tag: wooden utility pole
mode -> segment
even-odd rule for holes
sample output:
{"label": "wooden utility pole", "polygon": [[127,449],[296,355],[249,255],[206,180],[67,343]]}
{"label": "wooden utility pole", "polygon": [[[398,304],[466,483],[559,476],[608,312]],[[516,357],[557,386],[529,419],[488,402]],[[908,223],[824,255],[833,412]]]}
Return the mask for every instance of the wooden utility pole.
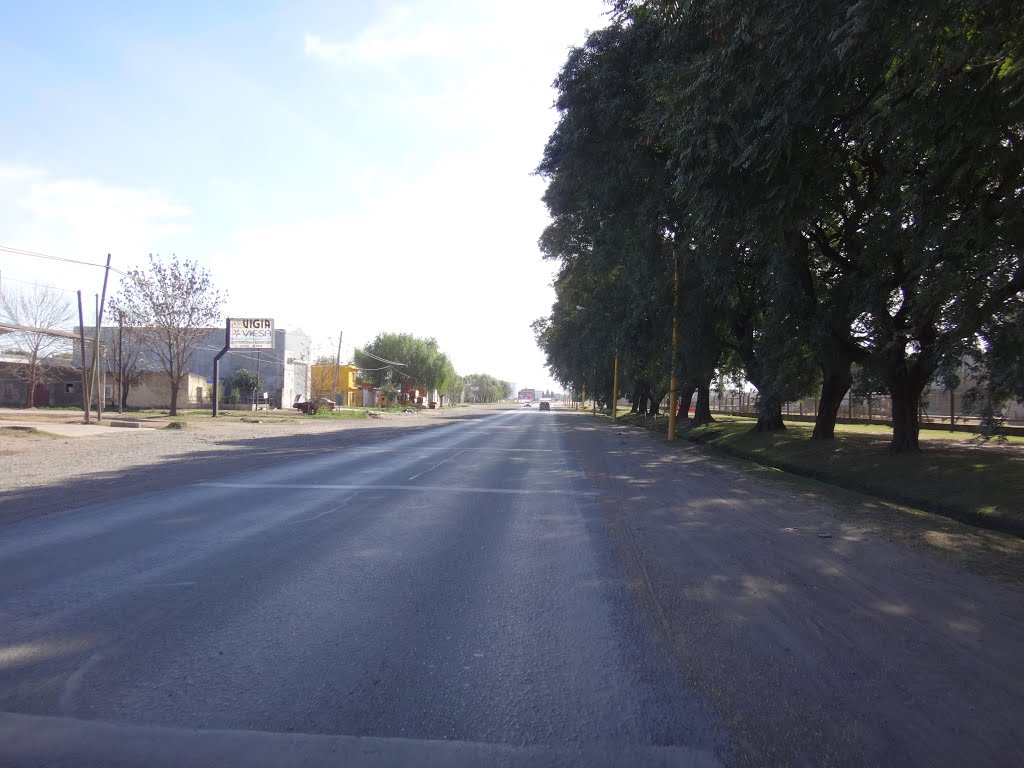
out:
{"label": "wooden utility pole", "polygon": [[124,382],[123,382],[125,371],[123,359],[123,336],[124,316],[123,311],[118,309],[118,341],[117,374],[118,383],[117,394],[117,408],[119,414],[123,414],[124,388]]}
{"label": "wooden utility pole", "polygon": [[102,404],[104,395],[105,381],[100,375],[100,333],[105,302],[105,298],[110,269],[111,256],[108,252],[107,257],[101,296],[97,297],[96,313],[95,344],[93,356],[93,372],[92,377],[96,392],[97,422],[102,419]]}
{"label": "wooden utility pole", "polygon": [[83,407],[85,422],[86,424],[90,423],[91,413],[89,390],[89,378],[86,372],[86,348],[84,322],[82,299],[81,290],[77,291],[79,316],[80,321],[79,330],[81,349],[81,369],[82,387]]}
{"label": "wooden utility pole", "polygon": [[612,415],[613,423],[617,421],[618,380],[618,353],[616,349],[614,360],[613,375],[612,410]]}
{"label": "wooden utility pole", "polygon": [[679,280],[678,257],[673,247],[673,308],[671,326],[671,368],[669,401],[668,440],[673,442],[676,438],[676,424],[677,396],[678,324],[679,296]]}
{"label": "wooden utility pole", "polygon": [[[337,406],[337,397],[339,388],[340,362],[340,357],[342,342],[343,331],[340,331],[337,350],[334,377],[334,399]],[[346,403],[342,405],[348,405]]]}

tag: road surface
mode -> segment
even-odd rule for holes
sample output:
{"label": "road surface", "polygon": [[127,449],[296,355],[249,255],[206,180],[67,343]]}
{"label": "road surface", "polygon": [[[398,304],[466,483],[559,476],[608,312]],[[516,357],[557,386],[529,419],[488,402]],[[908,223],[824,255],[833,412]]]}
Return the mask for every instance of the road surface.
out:
{"label": "road surface", "polygon": [[0,765],[179,765],[186,754],[193,764],[510,765],[1016,764],[1022,756],[1024,626],[1019,592],[964,574],[947,563],[862,534],[832,518],[825,505],[686,452],[671,457],[647,434],[623,433],[579,414],[509,411],[363,445],[346,444],[268,466],[238,453],[232,472],[197,461],[189,482],[112,500],[11,524],[0,537]]}

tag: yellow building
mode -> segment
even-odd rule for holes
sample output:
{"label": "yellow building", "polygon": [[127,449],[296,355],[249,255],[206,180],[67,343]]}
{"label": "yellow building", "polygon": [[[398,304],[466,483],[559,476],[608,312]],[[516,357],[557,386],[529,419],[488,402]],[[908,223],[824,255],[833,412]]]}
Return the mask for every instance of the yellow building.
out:
{"label": "yellow building", "polygon": [[[333,400],[343,407],[359,407],[363,404],[361,391],[356,385],[356,379],[357,367],[353,365],[340,365],[326,364],[311,366],[310,399],[314,400],[323,397]],[[334,388],[337,380],[337,389]]]}

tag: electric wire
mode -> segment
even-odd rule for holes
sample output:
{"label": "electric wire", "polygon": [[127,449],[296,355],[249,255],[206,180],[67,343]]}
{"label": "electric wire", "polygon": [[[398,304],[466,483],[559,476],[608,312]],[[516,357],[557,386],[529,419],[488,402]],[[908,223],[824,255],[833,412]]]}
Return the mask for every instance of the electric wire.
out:
{"label": "electric wire", "polygon": [[[62,262],[102,268],[107,268],[106,264],[91,262],[46,254],[39,252],[15,248],[8,246],[0,245],[0,252],[26,256]],[[126,273],[112,266],[111,265],[110,270],[124,276]]]}

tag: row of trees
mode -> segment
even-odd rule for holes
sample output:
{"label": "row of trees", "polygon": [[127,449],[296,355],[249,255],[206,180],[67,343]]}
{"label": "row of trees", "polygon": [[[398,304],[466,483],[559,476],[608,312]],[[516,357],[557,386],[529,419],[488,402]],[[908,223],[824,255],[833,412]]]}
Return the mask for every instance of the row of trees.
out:
{"label": "row of trees", "polygon": [[380,333],[374,340],[355,353],[355,363],[359,368],[364,380],[379,388],[392,387],[399,391],[406,385],[438,393],[442,408],[446,397],[449,402],[472,398],[477,402],[496,402],[511,397],[512,387],[510,383],[496,379],[486,374],[472,374],[460,376],[447,356],[439,348],[435,338],[423,338],[401,333]]}
{"label": "row of trees", "polygon": [[556,81],[560,119],[537,170],[549,182],[544,198],[553,219],[539,241],[545,257],[560,261],[553,312],[533,325],[555,377],[612,400],[610,356],[615,353],[636,402],[664,397],[672,367],[670,335],[674,313],[680,330],[676,370],[683,398],[698,393],[697,420],[710,420],[709,391],[714,377],[744,378],[758,388],[759,429],[782,429],[782,405],[806,395],[820,394],[814,438],[831,439],[840,403],[852,385],[892,395],[893,451],[918,450],[918,410],[923,389],[935,378],[953,386],[962,360],[970,360],[989,400],[1024,395],[1024,276],[1020,264],[1024,233],[1024,5],[1008,0],[865,0],[853,4],[836,0],[700,0],[618,0],[611,23],[572,52]]}
{"label": "row of trees", "polygon": [[[123,275],[118,295],[101,312],[116,323],[117,331],[105,338],[105,365],[113,372],[122,404],[126,403],[130,386],[137,381],[144,369],[158,368],[167,376],[171,394],[171,414],[176,416],[178,391],[189,373],[189,364],[199,341],[204,338],[212,324],[220,322],[221,306],[225,297],[213,284],[210,274],[191,261],[179,261],[176,257],[165,263],[151,255],[147,266],[134,268]],[[34,407],[35,386],[43,381],[47,368],[42,362],[48,358],[71,360],[71,340],[52,332],[68,330],[74,321],[74,310],[69,299],[58,289],[35,285],[32,290],[19,291],[8,288],[0,295],[0,319],[20,328],[7,335],[11,348],[25,357],[26,407]]]}

